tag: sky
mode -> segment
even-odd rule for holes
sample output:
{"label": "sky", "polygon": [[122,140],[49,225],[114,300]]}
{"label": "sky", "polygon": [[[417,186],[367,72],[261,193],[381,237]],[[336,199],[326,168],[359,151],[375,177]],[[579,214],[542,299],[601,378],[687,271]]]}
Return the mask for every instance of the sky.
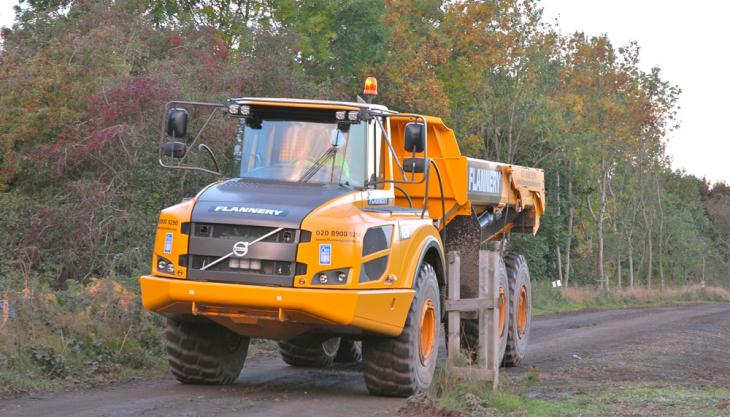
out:
{"label": "sky", "polygon": [[[589,35],[607,34],[615,48],[636,40],[641,48],[641,67],[647,71],[656,66],[660,67],[664,78],[682,89],[679,104],[680,128],[669,134],[667,149],[674,169],[682,169],[699,177],[705,177],[712,182],[723,181],[730,184],[730,124],[725,123],[730,117],[730,27],[726,20],[730,13],[730,2],[722,0],[695,0],[691,2],[658,0],[541,0],[545,18],[551,21],[557,19],[561,31],[566,34],[581,30]],[[0,0],[0,26],[11,26],[14,17],[13,6],[17,1]]]}
{"label": "sky", "polygon": [[730,11],[730,2],[722,0],[695,0],[691,2],[658,0],[541,0],[544,16],[549,21],[557,20],[561,31],[565,34],[582,31],[589,35],[607,34],[615,48],[636,40],[640,47],[640,66],[647,71],[656,66],[661,68],[662,78],[681,87],[678,116],[681,124],[677,130],[669,134],[667,148],[674,169],[683,169],[687,172],[714,182],[722,180],[730,184],[730,125],[725,123],[730,117],[730,25],[726,24]]}

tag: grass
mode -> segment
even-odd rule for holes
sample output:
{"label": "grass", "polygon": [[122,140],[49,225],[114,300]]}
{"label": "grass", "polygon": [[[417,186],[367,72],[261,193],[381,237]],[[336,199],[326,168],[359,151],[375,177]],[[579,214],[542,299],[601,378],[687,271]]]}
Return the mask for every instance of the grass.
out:
{"label": "grass", "polygon": [[534,282],[532,287],[533,303],[533,315],[537,316],[561,312],[568,312],[591,308],[604,309],[609,309],[633,307],[647,307],[686,303],[719,302],[730,302],[730,291],[719,287],[709,287],[691,286],[651,290],[643,288],[627,289],[615,289],[607,293],[603,292],[596,288],[586,287],[575,287],[556,289],[551,287],[549,282]]}
{"label": "grass", "polygon": [[704,388],[664,384],[634,383],[616,387],[606,385],[596,392],[560,392],[548,394],[542,394],[529,391],[529,383],[526,383],[526,392],[518,393],[502,390],[493,391],[490,383],[448,377],[443,370],[439,370],[433,392],[438,404],[446,409],[461,411],[477,416],[491,416],[496,415],[534,417],[573,417],[646,415],[650,416],[705,417],[730,415],[730,408],[722,409],[722,405],[730,399],[730,389]]}

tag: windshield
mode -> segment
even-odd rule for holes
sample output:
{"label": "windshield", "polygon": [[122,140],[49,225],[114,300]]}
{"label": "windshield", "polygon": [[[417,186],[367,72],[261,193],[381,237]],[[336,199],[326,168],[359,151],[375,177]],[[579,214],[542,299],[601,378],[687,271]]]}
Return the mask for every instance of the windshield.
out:
{"label": "windshield", "polygon": [[358,124],[342,125],[339,129],[337,123],[323,123],[308,121],[286,120],[261,120],[260,125],[252,126],[241,120],[234,150],[234,168],[233,177],[297,182],[302,181],[317,183],[337,183],[354,187],[363,187],[365,182],[365,158],[367,125],[363,122]]}

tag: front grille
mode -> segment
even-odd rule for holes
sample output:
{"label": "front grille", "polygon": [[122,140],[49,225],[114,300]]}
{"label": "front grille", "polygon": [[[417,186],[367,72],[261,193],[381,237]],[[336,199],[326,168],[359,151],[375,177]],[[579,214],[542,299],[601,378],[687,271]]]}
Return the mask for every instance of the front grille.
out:
{"label": "front grille", "polygon": [[[292,286],[294,277],[301,269],[306,270],[306,266],[296,264],[296,244],[300,237],[300,231],[290,228],[281,230],[263,239],[257,240],[278,228],[274,227],[209,223],[192,223],[190,228],[189,253],[186,264],[188,268],[188,279],[200,281],[229,282],[260,285]],[[205,269],[205,265],[211,265],[222,257],[230,254],[239,242],[249,242],[248,251],[244,256],[231,255],[227,258]]]}
{"label": "front grille", "polygon": [[[198,223],[197,223],[194,226],[194,236],[227,239],[241,241],[252,241],[274,230],[276,228],[259,226]],[[262,240],[262,242],[290,243],[294,243],[296,236],[296,229],[284,229]]]}
{"label": "front grille", "polygon": [[[291,275],[295,264],[291,262],[267,260],[247,259],[249,258],[240,259],[231,257],[206,269],[206,271],[231,272],[262,275],[272,275],[287,276]],[[206,265],[210,264],[220,257],[212,256],[190,255],[190,268],[200,270]],[[234,261],[240,265],[234,268],[231,261]],[[241,266],[242,261],[246,262],[247,267]]]}

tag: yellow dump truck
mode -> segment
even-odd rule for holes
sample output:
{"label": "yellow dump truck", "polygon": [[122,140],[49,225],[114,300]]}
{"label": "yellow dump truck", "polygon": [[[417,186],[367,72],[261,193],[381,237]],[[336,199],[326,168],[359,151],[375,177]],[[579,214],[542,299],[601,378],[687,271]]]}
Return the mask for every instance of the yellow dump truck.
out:
{"label": "yellow dump truck", "polygon": [[[430,386],[438,354],[446,286],[445,252],[457,249],[461,255],[462,298],[478,296],[478,250],[484,243],[504,241],[510,232],[536,233],[545,205],[543,170],[463,157],[453,132],[439,117],[400,113],[370,102],[377,89],[375,79],[368,78],[364,94],[370,99],[347,102],[271,98],[234,98],[225,103],[170,102],[165,110],[160,147],[160,164],[214,174],[220,178],[189,199],[161,211],[156,233],[151,274],[139,277],[144,307],[167,317],[167,349],[172,372],[181,383],[224,384],[234,382],[242,369],[251,337],[277,340],[282,359],[291,366],[326,367],[337,361],[362,361],[367,390],[378,395],[406,396]],[[522,256],[505,250],[497,274],[499,281],[499,344],[505,366],[516,365],[524,357],[530,325],[531,296],[529,271]],[[221,174],[212,149],[199,142],[200,132],[188,132],[189,109],[202,108],[210,112],[201,130],[214,118],[224,118],[235,126],[229,142],[230,173]],[[195,150],[212,156],[216,168],[185,165]],[[477,320],[464,320],[463,342],[475,341],[478,333]]]}

